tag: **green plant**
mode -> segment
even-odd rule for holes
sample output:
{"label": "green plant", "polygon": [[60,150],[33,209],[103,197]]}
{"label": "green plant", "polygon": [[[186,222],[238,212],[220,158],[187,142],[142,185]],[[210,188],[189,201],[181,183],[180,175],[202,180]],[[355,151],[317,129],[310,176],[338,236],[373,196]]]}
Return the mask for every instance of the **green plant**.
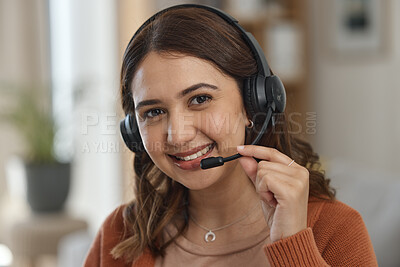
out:
{"label": "green plant", "polygon": [[46,111],[43,101],[39,101],[38,97],[33,93],[38,91],[33,88],[13,88],[12,93],[15,99],[15,106],[8,108],[8,111],[2,113],[2,117],[14,125],[25,140],[28,147],[28,150],[25,161],[32,163],[51,163],[56,162],[53,151],[55,130],[53,118],[51,113]]}

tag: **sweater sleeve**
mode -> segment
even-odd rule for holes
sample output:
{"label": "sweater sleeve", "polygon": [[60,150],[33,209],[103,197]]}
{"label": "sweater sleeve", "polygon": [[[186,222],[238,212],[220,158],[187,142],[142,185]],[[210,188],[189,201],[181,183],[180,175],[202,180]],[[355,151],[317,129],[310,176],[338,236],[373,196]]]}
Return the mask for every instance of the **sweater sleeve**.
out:
{"label": "sweater sleeve", "polygon": [[308,228],[294,235],[263,247],[267,256],[271,266],[378,266],[376,260],[375,254],[365,225],[359,213],[348,206],[338,201],[327,202],[321,210],[315,222]]}
{"label": "sweater sleeve", "polygon": [[268,245],[264,246],[265,253],[272,267],[273,266],[329,266],[322,257],[318,250],[315,242],[313,233],[311,228],[308,228],[294,235]]}

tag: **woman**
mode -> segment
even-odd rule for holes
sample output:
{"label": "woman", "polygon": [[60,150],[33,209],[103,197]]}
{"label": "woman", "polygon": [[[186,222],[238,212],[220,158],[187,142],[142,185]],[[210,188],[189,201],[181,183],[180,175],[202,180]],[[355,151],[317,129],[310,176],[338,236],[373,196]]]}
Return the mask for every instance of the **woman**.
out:
{"label": "woman", "polygon": [[[128,46],[124,58],[121,76],[122,105],[126,114],[134,114],[145,150],[135,154],[134,166],[136,174],[136,200],[119,208],[107,218],[98,234],[86,260],[86,266],[238,266],[377,266],[376,260],[366,228],[359,213],[335,199],[333,190],[319,167],[319,159],[310,146],[290,134],[290,126],[284,114],[275,116],[275,123],[269,127],[257,145],[248,145],[256,138],[262,122],[250,116],[243,99],[244,81],[259,70],[254,54],[238,29],[214,12],[200,7],[180,6],[156,16],[139,30]],[[239,152],[242,157],[217,168],[202,170],[199,165],[200,159],[215,156],[226,157]]]}

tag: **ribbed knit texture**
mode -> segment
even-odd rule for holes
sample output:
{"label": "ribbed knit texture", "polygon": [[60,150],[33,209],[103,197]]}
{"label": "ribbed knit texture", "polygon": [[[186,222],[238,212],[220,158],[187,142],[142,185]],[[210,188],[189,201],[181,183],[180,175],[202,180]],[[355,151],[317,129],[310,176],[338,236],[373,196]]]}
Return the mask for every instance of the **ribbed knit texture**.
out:
{"label": "ribbed knit texture", "polygon": [[295,235],[287,238],[283,240],[273,243],[273,245],[265,245],[265,251],[269,261],[272,266],[328,266],[323,259],[320,254],[315,243],[311,227],[306,229],[302,231]]}
{"label": "ribbed knit texture", "polygon": [[[377,266],[376,258],[373,249],[367,230],[363,221],[358,212],[346,205],[338,201],[323,201],[314,199],[310,199],[308,206],[308,228],[294,235],[263,247],[266,255],[266,261],[269,261],[271,266]],[[122,208],[120,207],[107,218],[99,231],[86,259],[85,266],[93,266],[112,267],[116,266],[153,267],[155,260],[148,249],[133,264],[129,264],[121,260],[116,260],[112,258],[110,252],[115,245],[121,240],[123,229]]]}

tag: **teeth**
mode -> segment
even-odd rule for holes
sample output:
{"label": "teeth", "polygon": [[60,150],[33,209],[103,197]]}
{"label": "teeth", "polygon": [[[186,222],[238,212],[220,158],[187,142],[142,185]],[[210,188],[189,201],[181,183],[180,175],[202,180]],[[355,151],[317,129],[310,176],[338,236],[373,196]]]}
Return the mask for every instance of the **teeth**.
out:
{"label": "teeth", "polygon": [[181,158],[183,157],[175,157],[181,160],[187,161],[196,159],[196,158],[201,156],[205,154],[209,151],[213,144],[210,144],[210,145],[200,151],[197,152],[197,153]]}

